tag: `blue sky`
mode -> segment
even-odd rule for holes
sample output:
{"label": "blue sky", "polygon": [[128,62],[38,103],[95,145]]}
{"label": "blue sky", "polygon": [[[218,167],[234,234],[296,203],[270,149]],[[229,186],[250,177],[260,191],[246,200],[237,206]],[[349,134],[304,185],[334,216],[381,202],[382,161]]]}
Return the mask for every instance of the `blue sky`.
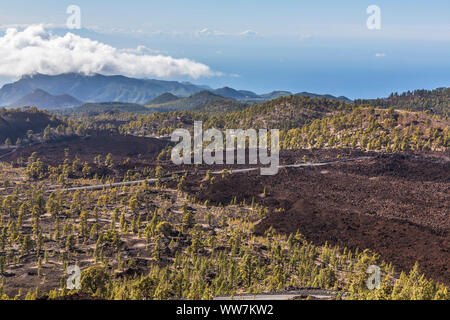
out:
{"label": "blue sky", "polygon": [[[82,29],[70,32],[122,49],[145,46],[148,54],[169,56],[177,59],[186,58],[205,65],[215,74],[196,78],[183,74],[172,74],[158,78],[184,80],[219,87],[227,85],[235,88],[252,90],[261,93],[274,90],[305,91],[343,95],[353,98],[385,96],[394,91],[450,86],[450,1],[357,0],[277,1],[232,0],[228,1],[125,1],[30,1],[17,0],[0,4],[0,24],[4,31],[8,26],[23,27],[32,24],[45,24],[53,33],[63,35],[68,31],[65,27],[67,6],[72,4],[80,6]],[[370,5],[378,5],[381,10],[381,30],[368,30],[366,23],[368,16],[365,9]],[[11,81],[11,76],[0,75],[0,82]]]}

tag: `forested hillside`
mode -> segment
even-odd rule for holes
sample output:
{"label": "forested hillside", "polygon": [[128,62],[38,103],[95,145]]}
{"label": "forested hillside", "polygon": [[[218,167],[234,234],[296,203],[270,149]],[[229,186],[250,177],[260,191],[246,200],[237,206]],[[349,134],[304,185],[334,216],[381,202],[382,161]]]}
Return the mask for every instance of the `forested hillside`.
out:
{"label": "forested hillside", "polygon": [[375,106],[379,106],[387,108],[392,107],[399,109],[408,109],[414,111],[429,111],[436,114],[439,114],[448,116],[450,112],[450,88],[439,88],[434,90],[418,90],[405,92],[400,94],[396,93],[392,93],[388,98],[384,98],[368,100],[355,100],[355,104],[369,104]]}
{"label": "forested hillside", "polygon": [[137,116],[118,127],[119,132],[143,135],[168,135],[177,127],[192,128],[194,120],[202,120],[204,128],[214,127],[223,129],[232,128],[277,128],[282,129],[281,141],[284,148],[325,148],[350,147],[365,150],[403,151],[410,150],[446,150],[449,146],[449,118],[423,112],[397,111],[393,108],[385,109],[379,109],[372,107],[357,106],[334,100],[320,99],[312,99],[305,97],[290,96],[281,98],[257,105],[251,106],[243,110],[226,114],[215,114],[188,112],[183,112]]}
{"label": "forested hillside", "polygon": [[0,141],[3,142],[8,139],[9,144],[15,144],[17,140],[30,139],[35,134],[43,133],[46,128],[55,128],[59,127],[59,131],[63,129],[64,125],[63,121],[57,118],[57,117],[46,112],[40,111],[35,108],[13,109],[3,109],[0,110]]}
{"label": "forested hillside", "polygon": [[283,146],[287,148],[359,148],[363,150],[371,150],[397,152],[411,150],[447,150],[450,146],[450,140],[449,121],[441,117],[421,112],[396,111],[392,108],[386,110],[380,109],[359,107],[348,113],[340,113],[333,116],[315,120],[311,123],[300,128],[292,129],[288,131],[282,136]]}
{"label": "forested hillside", "polygon": [[[77,264],[82,268],[81,287],[76,294],[105,299],[210,299],[217,296],[288,290],[292,288],[316,287],[333,292],[334,299],[450,299],[444,269],[448,253],[440,251],[449,228],[442,202],[446,201],[448,162],[446,158],[450,140],[449,117],[425,111],[414,111],[349,103],[321,98],[289,96],[250,106],[228,99],[208,101],[198,110],[164,112],[138,113],[145,106],[116,103],[87,105],[66,118],[32,108],[1,110],[0,138],[21,138],[21,147],[7,155],[1,164],[0,177],[4,187],[0,189],[0,274],[9,276],[0,285],[0,298],[67,298],[68,291],[63,280],[68,265]],[[280,129],[280,163],[299,165],[267,178],[254,172],[235,173],[239,167],[202,166],[178,167],[170,161],[172,145],[167,139],[177,127],[192,130],[194,121],[203,121],[203,129],[214,127],[219,129],[254,128]],[[370,291],[365,285],[367,267],[373,264],[380,266],[384,275],[380,290]],[[78,135],[70,139],[56,139],[70,135]],[[385,247],[399,241],[399,246]],[[414,238],[420,232],[420,241]]]}

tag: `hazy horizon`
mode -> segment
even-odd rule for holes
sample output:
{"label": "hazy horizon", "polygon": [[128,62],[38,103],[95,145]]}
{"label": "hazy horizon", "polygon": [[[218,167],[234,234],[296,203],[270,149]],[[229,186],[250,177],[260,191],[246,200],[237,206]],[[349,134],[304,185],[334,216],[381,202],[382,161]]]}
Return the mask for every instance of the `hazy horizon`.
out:
{"label": "hazy horizon", "polygon": [[[434,5],[417,1],[378,1],[374,3],[366,1],[351,1],[341,3],[325,0],[309,3],[302,1],[285,1],[277,3],[267,1],[229,2],[222,4],[205,1],[161,3],[135,1],[132,6],[122,3],[77,1],[81,14],[81,29],[67,29],[66,21],[70,15],[66,11],[71,2],[62,1],[57,4],[47,0],[31,4],[21,0],[0,7],[0,41],[3,47],[0,51],[3,63],[0,73],[0,86],[13,81],[20,72],[46,69],[55,74],[67,66],[69,71],[80,72],[86,69],[104,74],[119,74],[139,78],[186,81],[218,88],[226,86],[242,90],[250,90],[260,94],[278,90],[297,92],[303,91],[354,98],[368,98],[385,97],[391,93],[419,89],[430,89],[449,86],[450,25],[447,14],[450,4],[444,1],[433,1]],[[380,30],[368,30],[366,23],[370,15],[365,11],[373,3],[380,8],[381,26]],[[72,47],[87,45],[94,54],[71,65],[75,52]],[[26,51],[42,49],[28,54],[34,56],[34,66],[27,58]],[[17,30],[7,38],[5,34],[9,27]],[[43,26],[41,31],[29,31],[37,25]],[[48,51],[56,45],[54,57]],[[127,59],[124,54],[133,55],[134,59]],[[48,66],[50,59],[56,65]]]}

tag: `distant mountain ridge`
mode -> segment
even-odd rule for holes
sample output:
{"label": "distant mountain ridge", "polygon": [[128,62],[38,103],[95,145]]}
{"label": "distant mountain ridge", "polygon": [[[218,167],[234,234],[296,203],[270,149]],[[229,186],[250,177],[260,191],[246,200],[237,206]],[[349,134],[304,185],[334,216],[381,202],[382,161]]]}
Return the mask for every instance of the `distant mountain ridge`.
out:
{"label": "distant mountain ridge", "polygon": [[40,89],[35,89],[30,93],[26,95],[20,99],[9,105],[9,107],[14,107],[12,108],[27,106],[36,106],[37,108],[54,109],[60,109],[79,106],[83,104],[83,102],[67,94],[64,94],[56,96],[52,95],[45,91]]}
{"label": "distant mountain ridge", "polygon": [[181,98],[177,96],[172,94],[172,93],[167,92],[158,96],[145,104],[149,105],[160,104],[161,104],[173,101],[180,99]]}
{"label": "distant mountain ridge", "polygon": [[86,75],[74,73],[70,73],[53,76],[38,74],[34,75],[24,76],[19,80],[13,83],[4,85],[0,90],[0,105],[8,105],[16,101],[36,89],[40,89],[54,95],[68,94],[80,100],[88,102],[126,102],[143,104],[161,94],[168,92],[178,96],[187,96],[205,90],[211,90],[211,88],[204,86],[200,86],[185,82],[169,81],[146,79],[136,79],[123,76],[106,76],[98,74],[92,75]]}
{"label": "distant mountain ridge", "polygon": [[237,100],[246,100],[253,99],[261,97],[254,92],[242,90],[238,90],[228,87],[224,87],[211,91],[214,93],[223,97],[231,98]]}
{"label": "distant mountain ridge", "polygon": [[[0,105],[7,106],[13,104],[39,88],[51,95],[57,96],[67,94],[81,101],[94,103],[103,102],[118,102],[142,104],[155,103],[162,103],[174,101],[176,97],[185,98],[202,91],[206,90],[223,97],[246,102],[262,102],[284,96],[288,96],[293,93],[286,91],[274,91],[270,93],[260,95],[248,90],[238,90],[228,87],[213,89],[208,86],[194,84],[187,82],[170,81],[149,79],[138,79],[121,76],[107,76],[99,74],[89,75],[74,73],[69,73],[54,76],[39,74],[24,76],[16,82],[4,85],[0,90]],[[347,101],[351,101],[344,97],[336,97],[329,95],[321,95],[310,93],[299,93],[314,96]],[[167,93],[162,99],[169,99],[151,102],[154,98]],[[173,97],[169,97],[170,93]]]}
{"label": "distant mountain ridge", "polygon": [[346,102],[352,102],[352,100],[344,96],[340,96],[338,97],[328,94],[318,94],[306,92],[301,92],[296,94],[296,95],[301,97],[303,96],[307,96],[311,98],[324,98],[334,100],[338,100]]}
{"label": "distant mountain ridge", "polygon": [[57,113],[64,115],[69,115],[74,114],[92,116],[105,113],[110,114],[130,112],[140,114],[148,114],[156,112],[165,112],[183,110],[188,110],[211,113],[226,113],[241,110],[249,106],[247,103],[241,102],[230,98],[226,98],[209,91],[205,90],[184,98],[177,97],[169,93],[163,94],[150,101],[145,105],[140,104],[116,102],[90,103],[86,103],[81,106],[71,109],[67,109]]}
{"label": "distant mountain ridge", "polygon": [[146,106],[154,110],[162,112],[180,110],[187,110],[202,109],[207,104],[212,102],[216,103],[221,103],[224,105],[236,104],[237,102],[235,99],[224,97],[215,93],[210,91],[204,90],[185,98],[181,98],[163,103],[157,104],[152,103]]}

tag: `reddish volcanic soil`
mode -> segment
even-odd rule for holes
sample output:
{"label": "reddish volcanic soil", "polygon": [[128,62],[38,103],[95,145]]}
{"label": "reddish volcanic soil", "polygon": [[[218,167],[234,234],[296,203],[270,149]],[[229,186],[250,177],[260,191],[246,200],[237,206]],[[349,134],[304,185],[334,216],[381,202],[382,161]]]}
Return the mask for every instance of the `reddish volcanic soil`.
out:
{"label": "reddish volcanic soil", "polygon": [[47,164],[58,165],[65,159],[65,149],[69,150],[69,158],[79,157],[81,161],[93,162],[94,157],[98,155],[106,156],[110,152],[115,160],[122,160],[129,158],[134,161],[140,158],[153,161],[168,142],[157,139],[132,136],[112,135],[94,135],[87,137],[77,137],[61,141],[38,144],[33,146],[20,149],[16,152],[3,160],[10,161],[14,161],[20,157],[26,160],[33,152],[37,152],[37,157]]}
{"label": "reddish volcanic soil", "polygon": [[[417,260],[423,272],[436,280],[450,284],[450,163],[448,155],[433,154],[428,156],[408,155],[382,155],[370,160],[364,160],[334,163],[323,167],[293,168],[282,169],[276,176],[261,176],[256,172],[234,174],[223,179],[217,175],[215,182],[199,190],[199,180],[204,177],[190,177],[187,186],[201,201],[208,200],[214,203],[228,204],[235,196],[238,201],[246,199],[248,204],[252,198],[271,208],[283,208],[282,212],[272,213],[255,227],[255,233],[262,233],[271,226],[281,232],[287,233],[299,231],[309,240],[317,244],[329,243],[351,248],[370,249],[380,254],[383,259],[394,264],[399,270],[409,270]],[[266,196],[262,195],[266,187]]]}
{"label": "reddish volcanic soil", "polygon": [[[450,286],[450,153],[405,154],[383,155],[352,150],[297,150],[281,152],[280,163],[301,163],[304,155],[311,162],[333,162],[324,166],[281,169],[276,176],[260,176],[259,170],[246,173],[235,173],[223,179],[217,174],[213,184],[201,182],[205,174],[189,175],[184,188],[195,195],[199,200],[226,205],[235,198],[239,201],[246,199],[248,204],[253,200],[273,209],[282,208],[281,212],[271,213],[255,227],[255,233],[262,233],[271,226],[281,232],[290,233],[299,230],[309,240],[319,245],[326,242],[353,249],[372,249],[388,262],[392,262],[399,270],[409,270],[417,260],[423,273]],[[155,158],[168,142],[156,139],[127,136],[93,136],[60,142],[48,143],[20,149],[2,160],[14,161],[20,157],[25,159],[34,151],[46,163],[57,165],[64,159],[64,150],[68,147],[70,159],[77,155],[82,161],[92,162],[95,155],[112,153],[115,161],[131,158],[131,168],[155,165]],[[220,170],[228,166],[175,166],[166,160],[163,165],[167,172],[186,170]],[[354,159],[362,156],[372,156],[370,160],[346,161],[341,159]],[[129,168],[115,166],[119,176]],[[168,185],[176,188],[177,182],[171,181]],[[248,166],[236,164],[235,169]]]}

